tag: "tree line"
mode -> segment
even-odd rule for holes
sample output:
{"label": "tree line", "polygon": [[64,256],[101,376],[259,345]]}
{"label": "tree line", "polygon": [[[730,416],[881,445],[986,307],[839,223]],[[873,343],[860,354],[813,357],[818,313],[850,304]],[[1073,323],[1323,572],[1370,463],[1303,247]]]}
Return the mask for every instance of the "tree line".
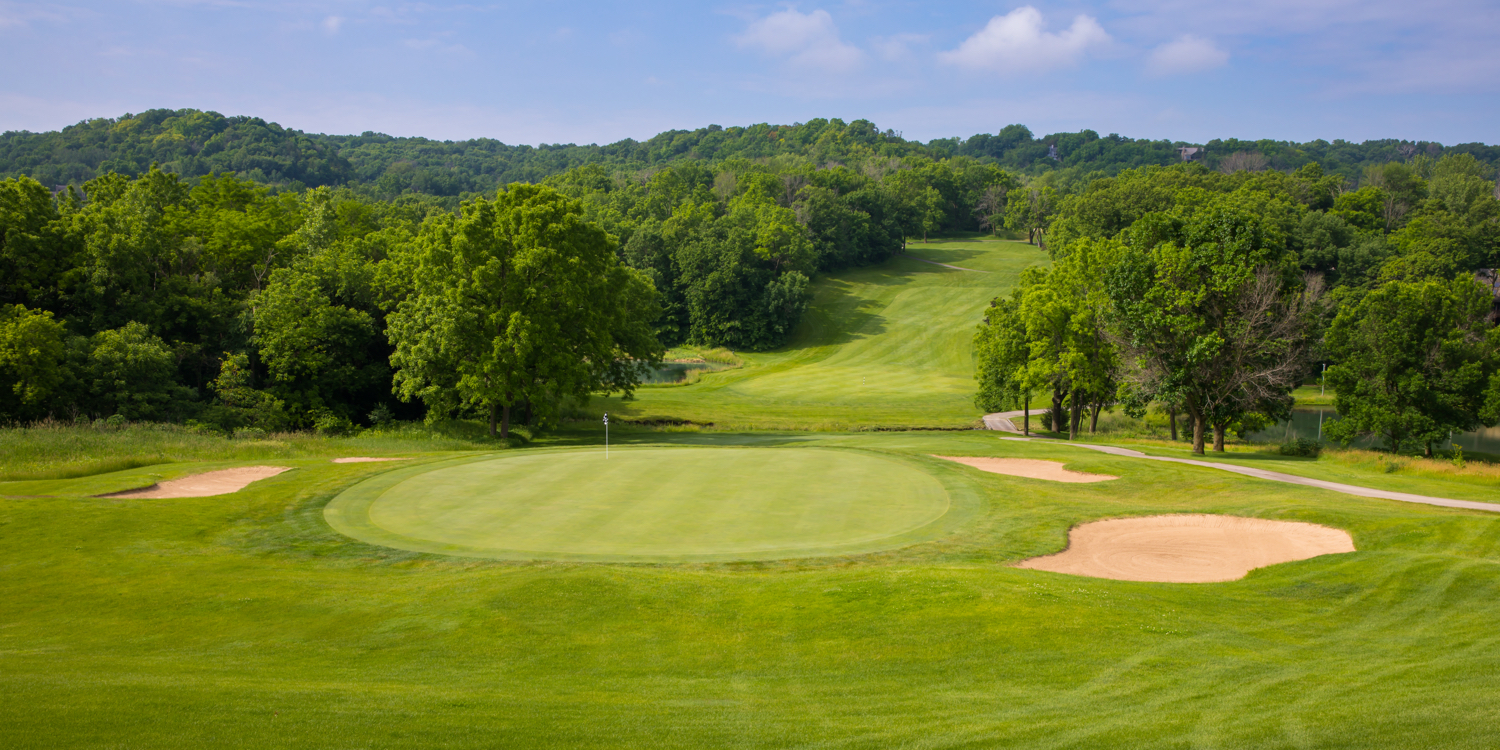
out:
{"label": "tree line", "polygon": [[31,176],[49,187],[82,183],[113,171],[132,178],[145,174],[154,163],[191,181],[213,173],[233,172],[264,185],[292,191],[315,187],[348,187],[367,197],[388,200],[402,195],[438,198],[450,210],[461,200],[492,193],[511,182],[537,182],[585,165],[599,165],[610,171],[648,170],[681,163],[799,157],[821,164],[922,156],[936,161],[960,157],[994,165],[1018,176],[1053,175],[1053,184],[1087,181],[1128,169],[1176,164],[1180,147],[1207,145],[1206,165],[1213,170],[1259,169],[1294,170],[1316,161],[1327,172],[1357,183],[1365,168],[1407,159],[1467,153],[1492,169],[1500,162],[1500,147],[1475,143],[1454,145],[1386,139],[1354,143],[1343,141],[1212,140],[1203,144],[1102,135],[1092,130],[1036,135],[1023,125],[1009,125],[994,133],[917,142],[865,120],[812,119],[804,123],[699,128],[667,131],[642,141],[628,139],[605,145],[546,144],[512,145],[485,138],[449,142],[368,132],[357,135],[308,134],[257,118],[191,110],[158,109],[116,118],[95,118],[51,133],[8,132],[0,136],[0,177]]}
{"label": "tree line", "polygon": [[985,207],[1020,187],[1020,180],[990,163],[875,156],[853,165],[819,165],[805,158],[684,163],[645,173],[587,165],[534,184],[516,183],[450,207],[407,197],[381,201],[344,187],[281,192],[229,172],[192,179],[154,167],[135,179],[114,172],[56,193],[29,177],[0,180],[0,420],[167,420],[228,431],[309,428],[338,432],[397,418],[479,417],[504,436],[513,422],[548,426],[593,392],[631,392],[667,347],[687,342],[755,351],[780,346],[801,319],[813,277],[827,271],[882,262],[925,233],[987,226]]}
{"label": "tree line", "polygon": [[1292,390],[1323,364],[1341,419],[1326,431],[1336,440],[1376,434],[1392,451],[1421,448],[1429,455],[1450,433],[1500,423],[1500,291],[1492,269],[1500,265],[1500,194],[1487,166],[1467,153],[1440,156],[1415,151],[1406,160],[1367,167],[1358,185],[1311,162],[1294,171],[1212,171],[1198,164],[1128,170],[1061,199],[1043,226],[1055,261],[1049,268],[1029,268],[1012,294],[993,301],[976,335],[980,407],[989,410],[1028,405],[1034,393],[1049,402],[1051,426],[1076,438],[1086,417],[1091,431],[1102,407],[1115,404],[1139,416],[1152,404],[1168,413],[1174,440],[1179,413],[1191,421],[1193,452],[1203,453],[1208,439],[1222,452],[1227,431],[1252,432],[1291,414]]}

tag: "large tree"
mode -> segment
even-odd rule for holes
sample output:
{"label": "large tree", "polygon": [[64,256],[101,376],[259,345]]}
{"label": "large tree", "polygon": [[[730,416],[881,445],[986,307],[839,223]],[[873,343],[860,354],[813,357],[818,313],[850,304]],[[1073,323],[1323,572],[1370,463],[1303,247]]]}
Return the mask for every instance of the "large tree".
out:
{"label": "large tree", "polygon": [[1203,454],[1207,428],[1215,429],[1215,450],[1222,450],[1224,430],[1245,414],[1281,405],[1302,374],[1319,308],[1321,281],[1299,274],[1280,234],[1247,211],[1211,206],[1184,218],[1176,214],[1149,214],[1130,227],[1118,261],[1110,266],[1107,283],[1134,391],[1183,405],[1194,421],[1193,452]]}
{"label": "large tree", "polygon": [[441,215],[426,221],[416,242],[394,260],[412,275],[412,293],[388,318],[397,393],[405,400],[423,398],[432,418],[467,404],[488,410],[491,435],[508,436],[512,407],[525,403],[533,417],[544,422],[554,420],[564,398],[585,398],[595,390],[631,392],[640,380],[641,363],[658,362],[663,352],[651,329],[659,312],[656,291],[642,274],[617,262],[615,239],[584,219],[582,205],[549,188],[516,183],[491,199],[479,198],[464,204],[460,216]]}
{"label": "large tree", "polygon": [[1486,386],[1499,367],[1496,350],[1500,350],[1500,329],[1490,329],[1486,316],[1493,302],[1490,291],[1471,277],[1462,276],[1452,280],[1390,281],[1341,311],[1330,328],[1326,343],[1337,363],[1327,371],[1327,381],[1336,392],[1335,405],[1342,418],[1327,429],[1329,436],[1346,442],[1360,434],[1380,435],[1393,452],[1412,445],[1423,445],[1428,456],[1453,431],[1471,430],[1500,418],[1493,407],[1486,409]]}

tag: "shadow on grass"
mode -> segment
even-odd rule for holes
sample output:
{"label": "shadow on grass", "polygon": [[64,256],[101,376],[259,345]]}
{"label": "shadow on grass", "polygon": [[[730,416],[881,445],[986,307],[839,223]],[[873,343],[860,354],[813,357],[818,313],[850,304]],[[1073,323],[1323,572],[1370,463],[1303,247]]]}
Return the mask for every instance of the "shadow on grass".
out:
{"label": "shadow on grass", "polygon": [[[650,445],[737,446],[752,445],[762,447],[789,445],[818,441],[817,436],[790,433],[666,431],[630,425],[610,424],[609,443],[611,447],[644,446]],[[576,422],[567,424],[529,443],[528,447],[543,448],[597,446],[602,449],[605,437],[602,423],[588,426]]]}

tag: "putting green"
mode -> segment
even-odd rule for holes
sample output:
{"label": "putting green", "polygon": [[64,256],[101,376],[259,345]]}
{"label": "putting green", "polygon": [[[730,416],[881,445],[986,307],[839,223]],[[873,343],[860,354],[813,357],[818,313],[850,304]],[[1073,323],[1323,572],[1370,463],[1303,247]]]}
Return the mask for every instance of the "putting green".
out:
{"label": "putting green", "polygon": [[488,457],[399,469],[360,483],[333,499],[324,516],[337,531],[369,543],[416,551],[500,559],[544,559],[602,561],[700,561],[820,556],[888,549],[941,536],[968,516],[973,502],[954,502],[943,481],[912,460],[859,451],[789,448],[686,448],[614,450],[608,459],[597,448]]}

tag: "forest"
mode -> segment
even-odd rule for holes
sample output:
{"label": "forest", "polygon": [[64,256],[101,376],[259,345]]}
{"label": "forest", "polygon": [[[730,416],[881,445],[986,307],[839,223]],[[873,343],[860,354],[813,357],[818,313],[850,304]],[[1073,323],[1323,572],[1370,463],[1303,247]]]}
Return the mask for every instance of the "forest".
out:
{"label": "forest", "polygon": [[667,347],[686,342],[751,351],[778,347],[797,324],[808,301],[810,281],[820,272],[884,261],[912,238],[934,232],[1003,225],[1007,195],[1024,196],[1017,178],[991,164],[917,157],[872,157],[853,168],[796,157],[683,163],[648,172],[612,172],[596,163],[466,200],[456,209],[414,196],[378,201],[347,187],[277,190],[229,172],[189,179],[154,166],[135,179],[114,172],[55,192],[27,176],[0,181],[0,420],[165,420],[224,431],[310,428],[337,433],[397,418],[479,417],[505,436],[512,421],[546,426],[593,392],[630,392]]}
{"label": "forest", "polygon": [[1500,193],[1486,166],[1468,154],[1414,157],[1367,168],[1358,187],[1312,163],[1293,171],[1211,171],[1186,166],[1128,170],[1062,199],[1046,230],[1055,265],[1029,269],[1011,296],[994,300],[976,336],[980,407],[991,410],[1029,405],[1034,393],[1048,406],[1046,425],[1072,437],[1093,429],[1102,408],[1118,404],[1139,415],[1152,403],[1167,413],[1175,440],[1179,415],[1186,416],[1195,452],[1204,453],[1206,439],[1223,452],[1226,432],[1250,433],[1291,415],[1292,391],[1324,368],[1341,418],[1326,433],[1336,441],[1373,434],[1391,451],[1421,449],[1428,456],[1453,433],[1500,423],[1500,287],[1493,270],[1500,262]]}
{"label": "forest", "polygon": [[404,195],[437,196],[452,210],[457,201],[516,182],[535,182],[586,165],[599,165],[612,172],[650,169],[682,162],[718,162],[736,158],[752,160],[786,156],[804,157],[818,164],[855,162],[874,157],[970,158],[1026,177],[1054,173],[1054,181],[1078,182],[1150,165],[1165,166],[1180,162],[1179,147],[1207,147],[1207,167],[1293,170],[1317,161],[1324,170],[1356,183],[1367,167],[1423,156],[1469,153],[1492,171],[1500,162],[1500,147],[1474,143],[1454,145],[1386,139],[1362,142],[1215,139],[1203,144],[1101,135],[1091,130],[1036,136],[1023,125],[1011,124],[994,133],[917,142],[865,120],[816,119],[788,125],[763,124],[667,131],[641,142],[629,139],[602,146],[565,144],[509,145],[490,139],[443,141],[368,133],[341,136],[303,133],[259,118],[193,110],[157,110],[113,118],[91,119],[52,133],[8,132],[0,136],[0,178],[29,176],[49,187],[79,184],[111,172],[138,178],[154,164],[190,180],[214,173],[232,172],[266,186],[295,191],[315,187],[348,187],[365,196],[385,200]]}
{"label": "forest", "polygon": [[756,351],[780,347],[800,320],[818,274],[879,263],[931,234],[1004,230],[1048,249],[1056,264],[1029,271],[1011,298],[996,301],[979,336],[980,407],[1001,409],[1046,392],[1059,426],[1076,434],[1083,417],[1115,402],[1136,410],[1153,401],[1190,416],[1197,447],[1286,413],[1291,388],[1325,363],[1349,428],[1384,435],[1393,447],[1428,446],[1444,431],[1494,423],[1500,413],[1492,291],[1475,274],[1500,266],[1500,203],[1493,178],[1500,148],[1476,144],[1210,141],[1207,160],[1182,163],[1176,143],[1077,133],[1035,137],[1025,127],[921,144],[862,120],[675,131],[601,147],[305,134],[257,119],[188,110],[87,121],[55,133],[5,133],[0,145],[0,421],[170,421],[219,432],[313,429],[336,434],[395,419],[480,418],[504,436],[513,424],[553,425],[591,393],[632,391],[668,348],[684,343]]}

